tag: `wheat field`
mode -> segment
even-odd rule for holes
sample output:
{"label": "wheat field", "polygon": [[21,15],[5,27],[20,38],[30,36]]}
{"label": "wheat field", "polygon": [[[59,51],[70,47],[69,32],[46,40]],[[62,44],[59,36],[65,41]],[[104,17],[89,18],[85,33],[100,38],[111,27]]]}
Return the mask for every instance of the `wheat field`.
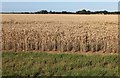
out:
{"label": "wheat field", "polygon": [[111,53],[117,53],[118,51],[118,15],[79,15],[73,14],[75,15],[69,14],[2,14],[2,22],[1,20],[2,26],[2,50],[11,51],[43,51],[41,52],[48,51],[48,52],[51,51],[58,52],[56,51],[63,52],[92,52]]}

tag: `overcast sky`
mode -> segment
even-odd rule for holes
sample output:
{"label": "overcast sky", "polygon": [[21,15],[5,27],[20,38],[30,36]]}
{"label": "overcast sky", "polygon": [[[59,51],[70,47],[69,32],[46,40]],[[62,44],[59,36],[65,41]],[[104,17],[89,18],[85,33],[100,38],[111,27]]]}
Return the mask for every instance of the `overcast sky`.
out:
{"label": "overcast sky", "polygon": [[21,12],[30,11],[28,12],[33,11],[31,12],[42,10],[46,10],[51,11],[49,10],[56,11],[71,11],[73,12],[84,9],[92,11],[98,11],[102,10],[113,11],[118,11],[118,2],[3,2],[2,5],[2,11],[5,12],[19,12],[17,11]]}

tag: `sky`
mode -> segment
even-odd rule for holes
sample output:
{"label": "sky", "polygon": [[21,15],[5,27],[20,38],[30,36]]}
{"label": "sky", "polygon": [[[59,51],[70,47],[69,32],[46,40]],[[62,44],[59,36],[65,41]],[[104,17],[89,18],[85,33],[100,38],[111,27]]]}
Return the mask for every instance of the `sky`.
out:
{"label": "sky", "polygon": [[92,11],[98,11],[102,10],[103,12],[103,10],[112,11],[118,11],[118,2],[2,2],[2,12],[33,12],[42,10],[46,10],[51,11],[49,10],[54,11],[69,11],[74,12],[84,9]]}
{"label": "sky", "polygon": [[1,0],[1,2],[119,2],[119,0]]}

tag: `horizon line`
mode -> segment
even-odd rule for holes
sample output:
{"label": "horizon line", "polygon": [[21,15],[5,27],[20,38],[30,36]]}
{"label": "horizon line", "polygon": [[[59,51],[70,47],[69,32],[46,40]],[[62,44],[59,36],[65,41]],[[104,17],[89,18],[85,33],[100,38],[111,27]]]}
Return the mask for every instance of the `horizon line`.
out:
{"label": "horizon line", "polygon": [[[51,11],[54,12],[60,12],[64,11],[71,12],[82,11],[83,9],[74,11],[64,10],[59,11],[55,10],[49,10],[45,9],[41,9],[39,10],[27,11],[28,10],[24,11],[5,11],[1,10],[0,12],[36,12],[40,11],[45,10],[49,12]],[[113,10],[115,11],[111,10],[112,11],[108,10],[104,9],[105,10],[93,10],[85,9],[87,11],[96,12],[97,11],[101,11],[114,12],[119,12],[120,10],[119,9],[117,10]]]}

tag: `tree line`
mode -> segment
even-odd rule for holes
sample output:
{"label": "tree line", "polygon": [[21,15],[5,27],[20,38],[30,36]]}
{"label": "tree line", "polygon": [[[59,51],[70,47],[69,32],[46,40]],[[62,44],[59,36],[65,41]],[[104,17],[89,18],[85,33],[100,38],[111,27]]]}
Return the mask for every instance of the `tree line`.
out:
{"label": "tree line", "polygon": [[42,10],[35,12],[2,12],[2,14],[120,14],[120,11],[113,12],[109,12],[105,10],[103,11],[94,11],[94,12],[87,10],[84,9],[79,11],[74,12],[70,12],[64,11],[60,12],[52,11]]}

